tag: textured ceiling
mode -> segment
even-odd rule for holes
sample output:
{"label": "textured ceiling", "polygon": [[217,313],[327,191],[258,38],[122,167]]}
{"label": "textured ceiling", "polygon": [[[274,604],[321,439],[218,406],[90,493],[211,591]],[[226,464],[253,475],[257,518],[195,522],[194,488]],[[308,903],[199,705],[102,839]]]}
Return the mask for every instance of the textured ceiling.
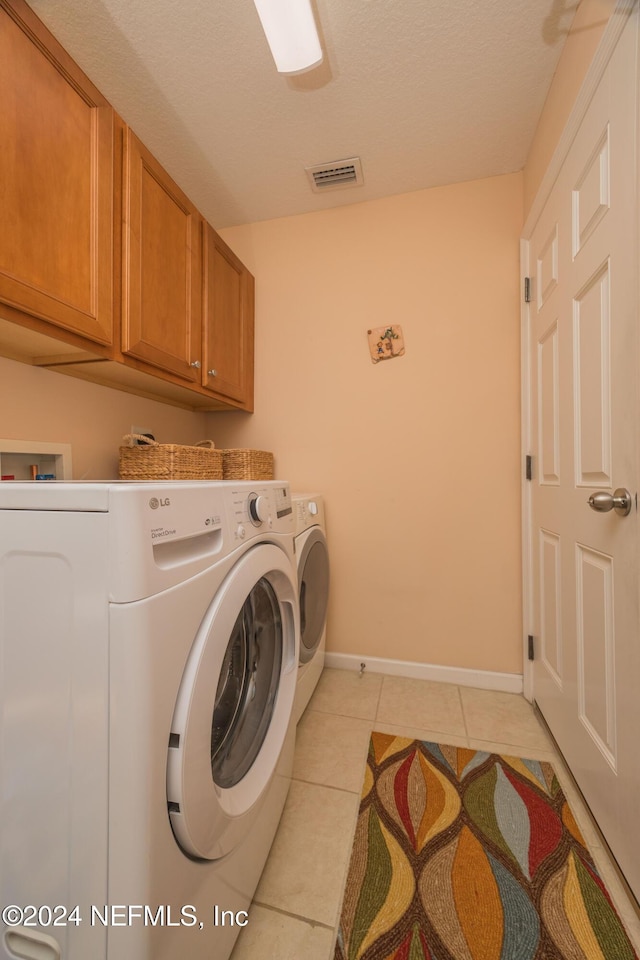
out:
{"label": "textured ceiling", "polygon": [[[211,223],[218,228],[326,208],[454,182],[503,174],[522,168],[576,6],[574,0],[315,0],[315,10],[325,56],[322,66],[295,78],[278,75],[251,0],[31,0],[30,5]],[[318,195],[312,192],[303,167],[355,156],[362,158],[365,185]]]}

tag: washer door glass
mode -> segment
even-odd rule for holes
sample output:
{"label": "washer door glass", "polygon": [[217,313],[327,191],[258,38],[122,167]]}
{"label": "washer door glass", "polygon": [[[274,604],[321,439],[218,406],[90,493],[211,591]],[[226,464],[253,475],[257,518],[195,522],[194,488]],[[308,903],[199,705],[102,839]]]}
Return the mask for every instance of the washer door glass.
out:
{"label": "washer door glass", "polygon": [[299,595],[301,640],[300,649],[300,662],[305,663],[311,659],[321,640],[326,620],[329,588],[329,564],[326,542],[321,530],[316,530],[307,540],[301,560]]}
{"label": "washer door glass", "polygon": [[236,562],[218,587],[205,613],[184,666],[170,727],[167,760],[167,800],[169,817],[178,844],[188,856],[200,859],[222,858],[242,842],[259,815],[283,754],[289,764],[291,717],[297,677],[297,645],[298,627],[296,575],[290,555],[272,543],[260,543],[251,548]]}
{"label": "washer door glass", "polygon": [[268,580],[262,578],[251,591],[236,621],[225,653],[215,699],[211,735],[211,765],[214,782],[224,788],[232,787],[243,778],[252,765],[263,743],[271,721],[277,692],[282,660],[282,623],[276,594]]}

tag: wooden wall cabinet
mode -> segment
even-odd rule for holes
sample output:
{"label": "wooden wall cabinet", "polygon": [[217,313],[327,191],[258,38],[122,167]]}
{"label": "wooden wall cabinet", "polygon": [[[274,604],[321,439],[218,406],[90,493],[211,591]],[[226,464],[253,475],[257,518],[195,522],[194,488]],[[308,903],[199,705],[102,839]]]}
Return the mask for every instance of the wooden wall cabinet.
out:
{"label": "wooden wall cabinet", "polygon": [[0,259],[0,302],[8,306],[6,313],[13,320],[18,310],[35,321],[31,329],[48,329],[37,324],[45,321],[62,330],[108,348],[114,341],[114,110],[44,27],[23,0],[0,1]]}
{"label": "wooden wall cabinet", "polygon": [[208,223],[203,224],[204,273],[203,294],[203,385],[221,396],[237,402],[250,411],[253,407],[254,357],[254,277]]}
{"label": "wooden wall cabinet", "polygon": [[157,367],[193,383],[201,383],[201,217],[197,210],[131,130],[126,128],[124,144],[124,174],[122,350],[124,354]]}
{"label": "wooden wall cabinet", "polygon": [[150,365],[176,383],[187,381],[204,396],[199,403],[206,403],[206,396],[249,411],[253,406],[254,278],[201,215],[130,128],[124,131],[122,352],[126,362],[143,371]]}
{"label": "wooden wall cabinet", "polygon": [[56,41],[23,0],[0,0],[0,355],[192,410],[253,410],[253,352],[254,278],[202,217],[193,204]]}

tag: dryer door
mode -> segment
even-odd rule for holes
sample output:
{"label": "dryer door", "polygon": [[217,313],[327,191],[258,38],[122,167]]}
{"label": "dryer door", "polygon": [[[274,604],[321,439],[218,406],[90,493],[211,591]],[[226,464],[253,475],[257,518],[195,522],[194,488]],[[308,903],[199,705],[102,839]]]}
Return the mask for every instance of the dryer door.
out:
{"label": "dryer door", "polygon": [[174,711],[168,752],[167,791],[169,814],[176,839],[187,855],[202,859],[214,859],[226,855],[242,838],[257,815],[274,772],[290,721],[296,681],[296,592],[289,559],[281,549],[268,543],[253,547],[230,571],[215,597],[203,621],[188,658]]}
{"label": "dryer door", "polygon": [[329,564],[326,540],[320,527],[312,527],[307,536],[302,538],[303,544],[298,560],[299,582],[300,630],[301,635],[300,648],[300,663],[306,663],[312,658],[320,643],[326,622],[329,586]]}

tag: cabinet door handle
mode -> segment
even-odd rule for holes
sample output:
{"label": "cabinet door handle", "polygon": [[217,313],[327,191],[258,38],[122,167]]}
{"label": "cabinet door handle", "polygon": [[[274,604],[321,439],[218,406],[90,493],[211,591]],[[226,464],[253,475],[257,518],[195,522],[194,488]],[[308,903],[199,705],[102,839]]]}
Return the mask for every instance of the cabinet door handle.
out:
{"label": "cabinet door handle", "polygon": [[199,360],[195,360],[190,363],[190,367],[198,369],[201,367],[201,363]]}
{"label": "cabinet door handle", "polygon": [[211,369],[207,371],[207,372],[209,376],[213,377],[217,376],[217,370],[215,369]]}

